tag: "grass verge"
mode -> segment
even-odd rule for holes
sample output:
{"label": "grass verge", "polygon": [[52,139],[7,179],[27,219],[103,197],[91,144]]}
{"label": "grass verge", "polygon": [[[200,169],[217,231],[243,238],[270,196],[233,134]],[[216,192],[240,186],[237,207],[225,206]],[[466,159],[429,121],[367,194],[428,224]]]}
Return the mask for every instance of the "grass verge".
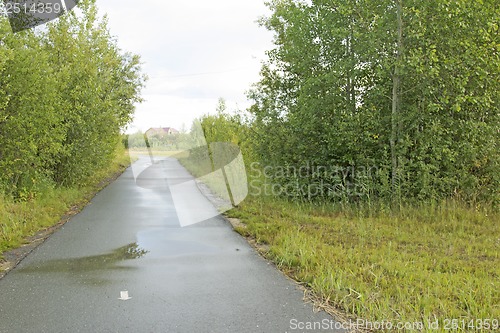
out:
{"label": "grass verge", "polygon": [[264,255],[273,261],[290,276],[306,285],[318,297],[330,305],[365,321],[364,329],[373,329],[378,322],[391,323],[394,327],[374,330],[379,331],[467,332],[490,331],[497,326],[500,319],[500,217],[498,213],[488,213],[462,207],[455,203],[444,203],[438,206],[408,207],[397,213],[383,212],[371,213],[361,210],[341,211],[328,205],[298,204],[275,198],[249,197],[239,208],[229,212],[230,217],[239,218],[245,226],[236,228],[238,232],[253,239],[267,248]]}
{"label": "grass verge", "polygon": [[120,151],[109,167],[98,172],[89,180],[87,186],[78,188],[50,188],[39,194],[35,199],[25,202],[16,202],[0,197],[0,274],[2,270],[1,260],[5,252],[19,247],[32,241],[32,237],[41,231],[52,227],[64,220],[77,213],[86,205],[93,196],[112,181],[130,165],[130,158],[127,152]]}

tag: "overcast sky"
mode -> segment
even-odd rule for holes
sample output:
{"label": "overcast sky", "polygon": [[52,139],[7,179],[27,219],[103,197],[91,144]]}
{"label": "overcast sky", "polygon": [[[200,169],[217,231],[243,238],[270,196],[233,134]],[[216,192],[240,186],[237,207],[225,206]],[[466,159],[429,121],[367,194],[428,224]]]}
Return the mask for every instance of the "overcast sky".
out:
{"label": "overcast sky", "polygon": [[124,50],[141,55],[144,71],[150,78],[142,95],[146,101],[137,106],[134,123],[135,127],[144,131],[151,127],[173,127],[179,129],[184,125],[188,130],[193,119],[207,113],[214,112],[219,97],[226,99],[229,110],[244,109],[249,105],[245,95],[251,84],[259,80],[259,70],[266,51],[272,47],[272,34],[257,24],[256,19],[270,13],[263,0],[193,0],[189,1],[153,0],[98,0],[97,4],[101,14],[108,14],[110,32],[117,37],[119,46]]}

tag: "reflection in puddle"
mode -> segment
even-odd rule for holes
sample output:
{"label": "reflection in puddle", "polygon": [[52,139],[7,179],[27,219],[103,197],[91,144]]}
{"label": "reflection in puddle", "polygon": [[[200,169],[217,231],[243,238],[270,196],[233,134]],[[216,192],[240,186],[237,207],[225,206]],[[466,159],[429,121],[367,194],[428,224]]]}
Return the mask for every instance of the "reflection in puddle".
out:
{"label": "reflection in puddle", "polygon": [[21,273],[31,272],[36,273],[62,273],[81,274],[88,272],[118,269],[129,269],[129,267],[123,266],[118,266],[118,263],[127,260],[137,259],[142,257],[149,252],[139,247],[137,243],[133,243],[117,249],[107,254],[84,257],[78,258],[53,260],[38,264],[21,268],[14,271]]}

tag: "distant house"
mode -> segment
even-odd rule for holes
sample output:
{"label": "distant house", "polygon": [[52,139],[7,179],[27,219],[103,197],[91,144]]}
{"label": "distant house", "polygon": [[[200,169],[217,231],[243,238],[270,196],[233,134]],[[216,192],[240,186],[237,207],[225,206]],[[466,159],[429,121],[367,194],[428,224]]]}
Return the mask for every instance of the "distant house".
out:
{"label": "distant house", "polygon": [[161,136],[172,135],[177,134],[180,132],[179,131],[173,128],[169,127],[161,127],[159,128],[151,128],[146,131],[146,136],[150,137],[154,135]]}

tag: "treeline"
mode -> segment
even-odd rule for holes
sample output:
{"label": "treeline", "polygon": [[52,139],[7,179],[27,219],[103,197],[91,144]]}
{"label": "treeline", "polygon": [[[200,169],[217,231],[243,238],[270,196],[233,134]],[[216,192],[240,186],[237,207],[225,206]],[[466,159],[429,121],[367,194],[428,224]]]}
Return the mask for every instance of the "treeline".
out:
{"label": "treeline", "polygon": [[120,129],[131,120],[135,102],[140,100],[140,91],[145,79],[141,70],[138,56],[122,52],[108,31],[106,19],[99,18],[94,0],[79,1],[78,9],[43,27],[13,34],[6,18],[0,18],[0,171],[0,191],[17,199],[27,199],[34,196],[46,187],[82,185],[95,172],[110,162],[120,141]]}
{"label": "treeline", "polygon": [[[276,0],[269,3],[274,14],[260,22],[275,34],[274,48],[267,52],[267,59],[261,71],[261,78],[248,95],[254,103],[250,109],[251,122],[240,122],[246,129],[246,149],[251,148],[251,158],[266,166],[273,183],[289,189],[282,194],[298,199],[357,202],[382,201],[394,203],[403,202],[439,201],[451,198],[471,203],[478,202],[499,203],[500,174],[499,159],[500,114],[498,104],[500,87],[499,24],[500,10],[495,1],[440,0],[434,1],[371,0],[351,1],[314,0],[310,1]],[[213,117],[206,117],[203,122],[206,134],[211,132]]]}
{"label": "treeline", "polygon": [[[255,118],[254,129],[258,134],[252,137],[261,160],[273,165],[310,168],[309,174],[279,181],[333,184],[332,191],[318,192],[332,199],[339,198],[338,192],[347,189],[345,200],[368,200],[377,198],[400,201],[407,200],[440,200],[451,197],[469,201],[485,200],[498,203],[500,183],[499,152],[499,97],[500,85],[499,24],[500,10],[495,1],[440,0],[434,1],[371,0],[351,1],[314,0],[309,2],[290,0],[271,1],[272,15],[261,23],[275,33],[275,49],[268,51],[268,59],[262,70],[262,78],[249,96],[255,101],[251,111]],[[324,172],[324,168],[343,172]],[[357,189],[349,193],[349,187]]]}
{"label": "treeline", "polygon": [[136,133],[129,134],[123,137],[123,143],[126,149],[132,149],[143,150],[148,148],[156,150],[165,151],[175,151],[183,149],[188,149],[188,147],[184,144],[185,138],[188,134],[180,132],[180,133],[163,134],[157,133],[153,133],[149,135],[138,130]]}

